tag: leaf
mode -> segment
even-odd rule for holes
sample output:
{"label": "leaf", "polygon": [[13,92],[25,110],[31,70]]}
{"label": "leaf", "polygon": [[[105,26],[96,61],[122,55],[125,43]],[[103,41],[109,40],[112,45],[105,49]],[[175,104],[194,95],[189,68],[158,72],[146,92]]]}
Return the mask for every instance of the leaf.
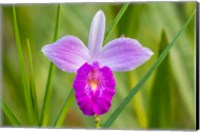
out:
{"label": "leaf", "polygon": [[121,112],[131,100],[134,96],[142,87],[142,86],[145,82],[161,63],[167,55],[169,52],[169,51],[181,34],[186,28],[192,19],[195,13],[195,11],[194,11],[186,22],[183,26],[174,36],[168,45],[156,61],[150,69],[138,83],[135,87],[136,88],[133,88],[127,96],[122,102],[116,109],[104,124],[102,127],[106,128],[110,126],[115,120]]}
{"label": "leaf", "polygon": [[1,102],[0,106],[5,114],[13,125],[16,126],[21,126],[21,123],[19,121],[10,109],[6,103],[2,100],[1,101]]}
{"label": "leaf", "polygon": [[[135,96],[132,100],[132,108],[135,115],[137,121],[141,129],[142,128],[147,128],[148,123],[147,122],[147,116],[145,110],[143,99],[142,97],[142,93],[140,91],[139,94],[138,92],[136,96],[135,94]],[[129,82],[130,89],[136,85],[138,81],[138,77],[136,76],[135,71],[132,71],[128,72],[128,79],[126,79],[130,81]]]}
{"label": "leaf", "polygon": [[33,67],[32,54],[29,40],[27,39],[28,54],[29,58],[30,68],[30,78],[29,80],[30,90],[32,101],[33,106],[35,114],[37,125],[39,121],[39,119],[38,108],[36,91],[35,87],[34,76],[34,71]]}
{"label": "leaf", "polygon": [[[145,7],[146,8],[144,4],[131,4],[128,8],[127,10],[121,19],[121,21],[119,23],[119,35],[123,34],[127,37],[134,37],[132,36],[136,37],[136,34],[141,32],[138,31],[141,25],[145,24],[146,22],[145,23],[141,23],[141,19],[142,15],[141,15],[144,11]],[[126,25],[128,26],[123,26]],[[144,22],[143,20],[142,22]]]}
{"label": "leaf", "polygon": [[24,60],[22,50],[20,37],[19,32],[17,21],[16,12],[15,6],[13,6],[13,14],[14,26],[14,30],[16,42],[18,57],[19,58],[20,70],[23,83],[24,94],[25,98],[26,107],[29,119],[31,124],[32,124],[34,119],[33,114],[33,110],[32,112],[33,108],[31,100],[30,91],[30,89],[28,83],[27,75],[26,73]]}
{"label": "leaf", "polygon": [[[51,95],[52,88],[51,84],[52,85],[53,76],[53,72],[55,68],[54,64],[51,61],[50,63],[48,75],[47,81],[46,88],[43,101],[41,113],[41,116],[39,124],[43,126],[47,126],[48,122],[49,118],[48,120],[49,112],[49,107],[51,107],[47,104],[49,104]],[[60,19],[60,9],[61,7],[59,3],[57,6],[56,20],[55,27],[54,35],[53,40],[54,41],[56,41],[58,34],[59,25]]]}
{"label": "leaf", "polygon": [[125,3],[122,7],[117,15],[114,20],[111,26],[108,30],[106,34],[106,36],[104,42],[104,43],[108,41],[108,39],[110,36],[113,30],[116,26],[121,18],[128,7],[129,3]]}
{"label": "leaf", "polygon": [[[194,41],[194,34],[195,30],[194,25],[194,18],[191,23],[188,26],[185,33],[182,34],[182,39],[179,40],[177,45],[175,45],[171,53],[172,57],[171,59],[174,63],[172,64],[172,68],[179,90],[181,97],[184,102],[186,106],[186,108],[189,113],[194,122],[195,120],[195,115],[194,111],[195,106],[194,95],[195,91],[194,90],[195,85],[194,84],[194,72],[195,74],[194,65],[195,55],[193,51],[195,50],[191,47],[193,47],[195,42]],[[173,10],[177,10],[177,8],[173,8],[170,6],[164,6],[158,5],[157,8],[159,9],[158,16],[161,16],[160,20],[163,20],[164,25],[169,25],[169,30],[172,31],[176,30],[182,21],[177,21],[180,19],[176,19],[174,18],[181,17]],[[195,3],[186,3],[189,4],[195,8]],[[189,29],[194,30],[191,32],[187,32],[188,30]],[[193,27],[188,28],[190,27],[189,26],[193,25]],[[171,32],[169,32],[169,37],[171,34]],[[182,18],[183,16],[183,10],[182,12]],[[176,6],[179,7],[181,6]],[[191,12],[193,11],[188,11]],[[162,15],[165,14],[167,15]]]}
{"label": "leaf", "polygon": [[[150,109],[149,118],[149,127],[152,128],[170,128],[171,121],[170,117],[172,108],[171,107],[171,97],[170,95],[173,87],[172,86],[173,77],[172,76],[169,58],[169,53],[162,62],[156,71],[156,73],[153,84],[152,89],[150,94],[149,111]],[[159,56],[167,46],[168,42],[168,39],[165,31],[163,30],[161,38],[159,53],[158,52]]]}
{"label": "leaf", "polygon": [[56,125],[56,127],[61,126],[64,120],[69,109],[71,105],[74,100],[74,89],[72,89],[69,94],[65,100],[63,105],[57,115],[51,126],[51,127],[55,127]]}

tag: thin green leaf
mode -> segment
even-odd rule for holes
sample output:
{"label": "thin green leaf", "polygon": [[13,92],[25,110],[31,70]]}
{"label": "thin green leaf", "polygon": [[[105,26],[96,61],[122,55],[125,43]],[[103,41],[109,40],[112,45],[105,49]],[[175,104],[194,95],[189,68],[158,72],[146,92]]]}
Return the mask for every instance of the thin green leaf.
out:
{"label": "thin green leaf", "polygon": [[[172,86],[173,76],[171,70],[169,58],[169,53],[162,62],[156,71],[156,73],[150,96],[149,111],[150,109],[149,116],[149,127],[152,128],[170,128],[171,120],[171,116],[170,116],[172,112],[171,111],[172,109],[170,103],[171,105],[171,97],[170,97],[173,85]],[[159,55],[162,53],[167,46],[168,42],[167,36],[165,31],[163,30],[161,38],[159,53]]]}
{"label": "thin green leaf", "polygon": [[121,18],[128,7],[129,3],[125,3],[120,10],[113,22],[110,28],[109,28],[105,38],[105,41],[103,42],[107,42],[109,37],[110,37],[111,34],[113,30],[116,26]]}
{"label": "thin green leaf", "polygon": [[[119,23],[118,25],[118,29],[119,33],[118,35],[122,35],[122,33],[127,37],[131,36],[135,36],[139,33],[138,29],[139,30],[140,25],[142,25],[141,20],[140,22],[142,15],[140,15],[144,12],[145,6],[144,4],[131,4],[133,5],[129,6]],[[124,25],[128,25],[129,26],[124,26]]]}
{"label": "thin green leaf", "polygon": [[29,119],[32,122],[30,122],[32,125],[34,117],[33,116],[33,110],[32,112],[33,108],[30,94],[30,89],[28,83],[28,81],[26,73],[24,60],[22,50],[20,37],[19,32],[17,21],[16,12],[15,6],[13,6],[13,14],[14,26],[14,30],[16,42],[18,57],[20,66],[20,70],[23,83],[23,87],[25,99],[27,111]]}
{"label": "thin green leaf", "polygon": [[[135,119],[138,123],[138,125],[142,128],[147,128],[148,122],[147,124],[148,120],[147,122],[147,116],[145,110],[145,106],[143,101],[142,94],[140,91],[134,98],[131,102],[131,106],[133,110],[133,112],[135,115],[136,119]],[[127,78],[129,86],[128,84],[128,86],[130,90],[136,85],[138,81],[138,77],[136,75],[135,71],[132,71],[128,72]]]}
{"label": "thin green leaf", "polygon": [[56,41],[58,36],[58,32],[60,20],[60,12],[61,8],[60,10],[61,6],[59,3],[57,6],[57,9],[56,20],[55,29],[53,41]]}
{"label": "thin green leaf", "polygon": [[[44,96],[42,108],[40,122],[39,124],[43,126],[46,126],[48,123],[49,110],[50,104],[49,106],[50,102],[50,100],[52,89],[52,85],[51,87],[53,78],[53,72],[55,68],[55,67],[51,61],[50,63],[48,75],[47,81],[46,88]],[[54,35],[53,40],[54,41],[56,41],[58,34],[59,25],[60,21],[60,9],[61,7],[59,3],[57,6],[56,20],[55,27]]]}
{"label": "thin green leaf", "polygon": [[8,118],[13,125],[16,126],[21,126],[21,124],[14,114],[12,112],[6,103],[2,100],[1,101],[1,105],[0,106],[2,109],[2,110]]}
{"label": "thin green leaf", "polygon": [[73,89],[72,89],[69,94],[65,100],[63,105],[57,115],[51,126],[52,127],[58,126],[57,127],[62,125],[63,122],[70,107],[74,99],[74,93],[73,95],[74,91]]}
{"label": "thin green leaf", "polygon": [[37,99],[35,86],[34,77],[34,72],[33,65],[32,54],[30,44],[29,39],[27,39],[28,54],[29,58],[30,68],[30,80],[29,82],[31,95],[33,102],[33,106],[35,114],[36,120],[37,118],[36,122],[38,123],[39,119],[38,108],[37,103]]}
{"label": "thin green leaf", "polygon": [[145,82],[156,69],[164,59],[166,57],[169,52],[169,51],[181,34],[186,28],[191,21],[194,15],[195,15],[195,10],[190,17],[186,22],[182,28],[176,33],[172,40],[165,49],[162,53],[157,60],[150,69],[145,75],[138,83],[135,87],[136,88],[133,88],[127,96],[122,102],[116,109],[104,124],[103,127],[106,128],[110,126],[115,120],[121,112],[126,106],[130,101],[135,94],[142,88],[142,86]]}
{"label": "thin green leaf", "polygon": [[[188,106],[186,108],[190,115],[194,122],[195,120],[195,112],[194,114],[195,103],[193,98],[195,92],[193,88],[194,88],[194,71],[195,73],[194,66],[194,60],[196,59],[192,59],[190,58],[195,58],[194,55],[194,49],[192,48],[194,45],[194,41],[193,37],[188,37],[191,35],[193,36],[194,31],[192,32],[187,32],[188,28],[189,29],[195,30],[194,27],[189,27],[190,26],[195,25],[193,21],[188,27],[185,33],[182,35],[182,39],[179,40],[179,44],[175,45],[172,54],[173,58],[170,59],[176,63],[173,63],[172,68],[173,71],[178,83],[177,82],[180,94],[181,93],[182,100],[184,100],[184,104]],[[175,30],[178,25],[183,21],[175,18],[179,16],[178,15],[176,11],[173,10],[177,10],[177,8],[173,8],[170,6],[159,6],[159,5],[155,7],[159,9],[160,19],[161,21],[162,19],[164,24],[169,26],[171,28],[167,29],[172,31]],[[185,19],[183,16],[184,16],[182,11],[182,14],[183,19]],[[165,16],[161,14],[166,14]],[[192,41],[189,39],[192,38]]]}

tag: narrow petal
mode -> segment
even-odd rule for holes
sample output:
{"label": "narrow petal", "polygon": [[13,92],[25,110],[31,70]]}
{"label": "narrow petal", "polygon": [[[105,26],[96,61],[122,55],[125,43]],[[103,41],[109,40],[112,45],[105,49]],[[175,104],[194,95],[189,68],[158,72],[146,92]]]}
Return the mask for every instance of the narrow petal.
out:
{"label": "narrow petal", "polygon": [[79,107],[85,115],[90,116],[94,116],[92,115],[96,114],[100,115],[106,113],[110,108],[113,95],[114,97],[115,91],[115,86],[116,84],[111,69],[107,67],[99,68],[99,65],[94,64],[93,62],[93,65],[86,63],[84,65],[79,68],[74,82],[73,85],[75,92],[76,101],[77,101]]}
{"label": "narrow petal", "polygon": [[76,72],[78,68],[90,59],[89,51],[82,41],[76,37],[72,36],[65,36],[54,43],[52,44],[47,45],[42,48],[42,52],[59,68],[64,71],[69,72]]}
{"label": "narrow petal", "polygon": [[101,66],[105,66],[105,65],[111,68],[112,71],[127,71],[132,70],[139,66],[148,60],[149,60],[153,53],[150,49],[144,47],[136,40],[128,38],[121,38],[110,41],[107,45],[106,43],[105,47],[101,50],[97,59],[99,62]]}
{"label": "narrow petal", "polygon": [[91,24],[89,36],[88,41],[88,47],[91,52],[91,55],[94,56],[95,56],[95,55],[102,47],[104,37],[105,27],[105,16],[103,12],[103,10],[102,12],[101,10],[97,12],[95,16],[94,16]]}

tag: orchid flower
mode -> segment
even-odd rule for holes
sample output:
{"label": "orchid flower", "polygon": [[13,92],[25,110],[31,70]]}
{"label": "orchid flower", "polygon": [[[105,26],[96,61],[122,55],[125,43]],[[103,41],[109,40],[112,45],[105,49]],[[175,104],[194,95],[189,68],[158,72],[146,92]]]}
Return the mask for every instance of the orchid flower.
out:
{"label": "orchid flower", "polygon": [[42,52],[59,68],[63,71],[76,73],[75,82],[74,80],[73,86],[75,93],[76,100],[79,107],[85,115],[90,116],[97,115],[101,115],[105,113],[110,109],[113,96],[114,96],[116,83],[114,77],[113,72],[117,71],[120,72],[129,71],[134,69],[150,59],[153,53],[150,49],[144,47],[136,40],[130,38],[122,37],[113,40],[109,42],[103,47],[102,46],[104,38],[105,28],[105,17],[104,13],[100,9],[93,18],[91,25],[90,30],[88,41],[88,48],[78,37],[68,35],[58,40],[52,44],[47,45],[42,48]]}

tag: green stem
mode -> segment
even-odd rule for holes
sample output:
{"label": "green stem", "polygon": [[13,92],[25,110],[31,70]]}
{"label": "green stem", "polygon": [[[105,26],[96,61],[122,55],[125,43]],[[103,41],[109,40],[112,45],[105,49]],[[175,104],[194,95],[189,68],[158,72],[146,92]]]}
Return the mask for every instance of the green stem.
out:
{"label": "green stem", "polygon": [[34,75],[33,63],[32,56],[31,48],[30,43],[28,38],[27,41],[28,53],[29,57],[30,69],[30,88],[31,96],[33,101],[32,105],[33,104],[35,115],[37,124],[38,124],[39,118],[38,109],[37,102],[37,98],[36,94],[37,96],[36,92],[34,78],[35,78]]}
{"label": "green stem", "polygon": [[1,101],[0,106],[2,109],[2,110],[8,118],[12,124],[12,125],[17,126],[21,126],[21,123],[19,121],[12,112],[6,103],[2,100]]}
{"label": "green stem", "polygon": [[105,41],[103,42],[107,42],[109,37],[110,37],[111,34],[114,28],[115,28],[122,16],[125,12],[128,7],[129,3],[125,3],[120,10],[113,22],[110,28],[109,28],[107,33],[106,34]]}
{"label": "green stem", "polygon": [[16,12],[15,6],[13,6],[13,14],[14,26],[14,30],[16,42],[18,57],[19,58],[20,70],[23,83],[23,87],[25,99],[26,109],[27,109],[28,117],[30,121],[31,125],[33,122],[33,118],[34,120],[33,113],[32,109],[33,109],[30,93],[30,89],[29,87],[26,73],[24,60],[22,50],[20,37],[19,32],[18,25],[17,21]]}
{"label": "green stem", "polygon": [[[51,88],[53,77],[53,72],[55,68],[55,67],[51,61],[50,63],[48,75],[47,81],[46,88],[44,96],[42,108],[41,113],[40,123],[39,124],[43,126],[46,126],[48,124],[49,106],[51,97],[52,87]],[[60,4],[57,5],[56,21],[54,34],[53,41],[56,41],[58,35],[58,31],[60,19]]]}
{"label": "green stem", "polygon": [[66,117],[66,115],[74,99],[74,89],[71,89],[70,93],[69,94],[65,100],[63,105],[57,115],[51,126],[52,127],[59,126],[57,125],[62,125],[63,122],[65,117]]}
{"label": "green stem", "polygon": [[99,115],[94,115],[93,118],[95,123],[95,127],[98,129],[102,128],[100,126],[100,119]]}

